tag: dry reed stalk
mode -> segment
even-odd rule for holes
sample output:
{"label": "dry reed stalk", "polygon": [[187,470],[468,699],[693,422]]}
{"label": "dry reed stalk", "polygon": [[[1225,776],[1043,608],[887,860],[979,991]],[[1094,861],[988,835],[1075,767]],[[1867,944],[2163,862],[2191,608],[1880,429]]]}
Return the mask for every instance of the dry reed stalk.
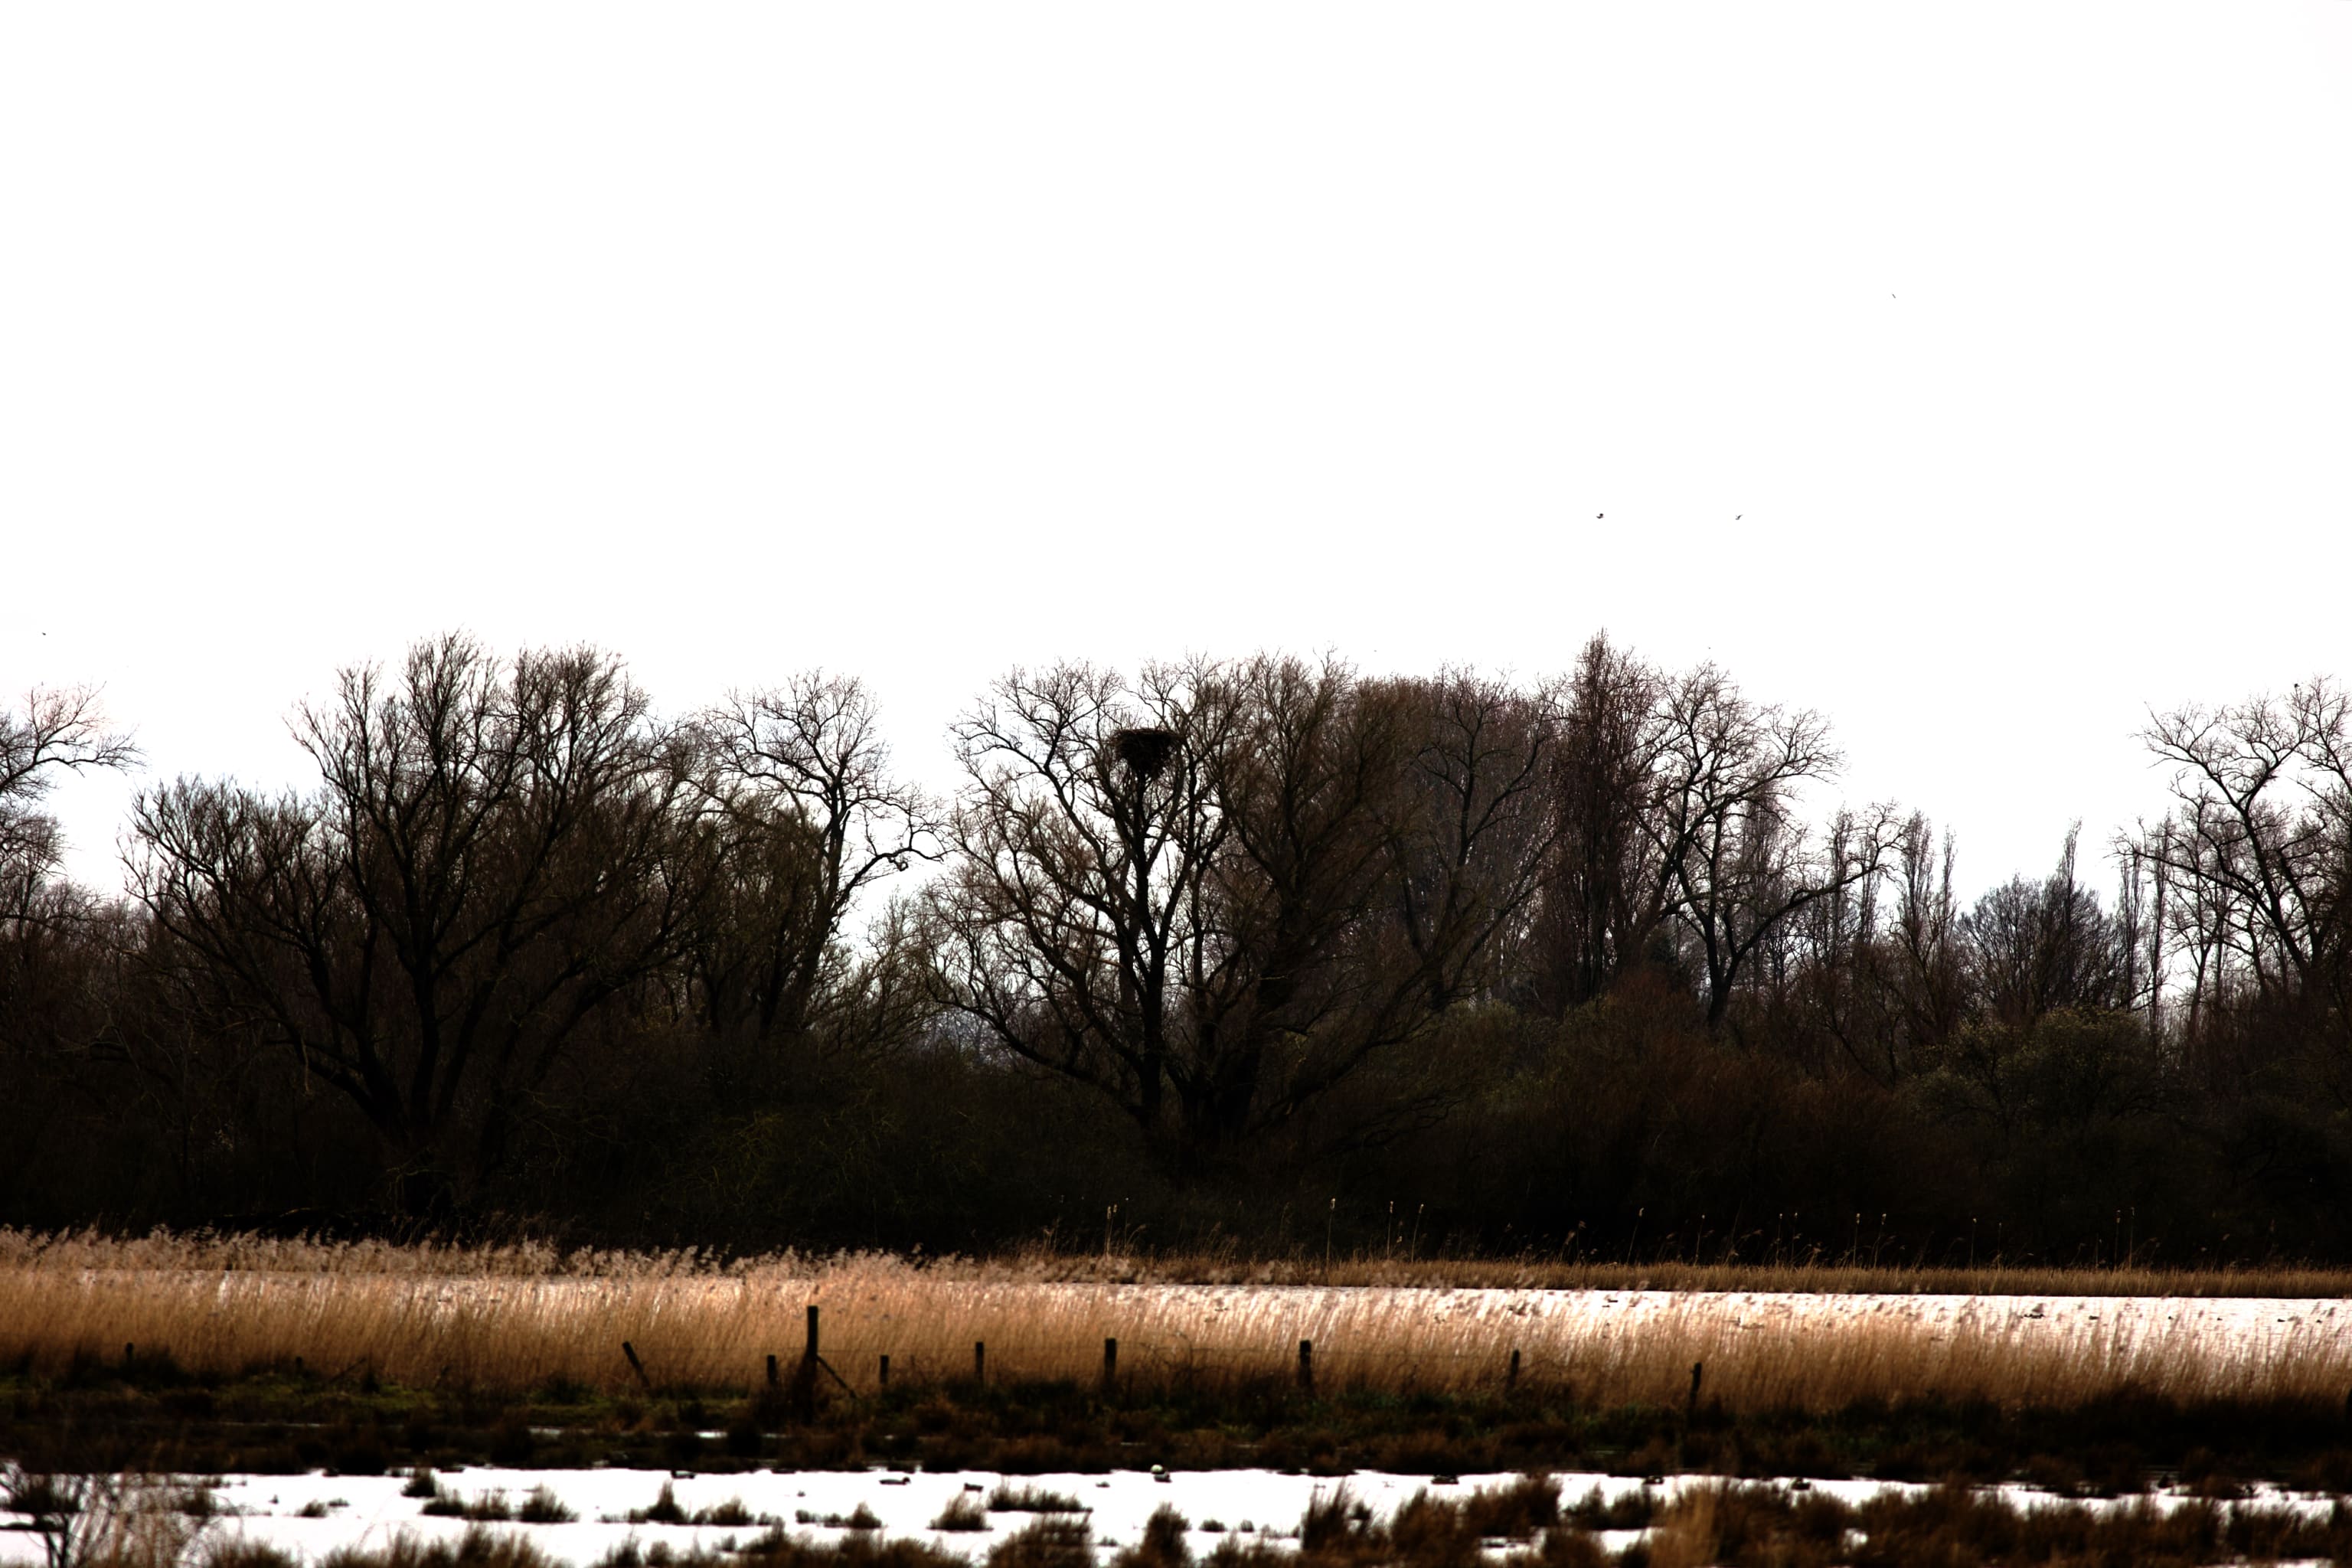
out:
{"label": "dry reed stalk", "polygon": [[621,1394],[634,1386],[619,1346],[633,1343],[660,1386],[743,1390],[762,1376],[766,1355],[797,1353],[806,1304],[823,1308],[824,1355],[856,1387],[872,1388],[878,1356],[890,1355],[895,1384],[969,1377],[973,1341],[985,1341],[993,1378],[1094,1380],[1106,1337],[1119,1339],[1121,1384],[1132,1389],[1287,1380],[1300,1339],[1314,1341],[1318,1390],[1498,1391],[1510,1351],[1523,1354],[1522,1387],[1565,1387],[1582,1402],[1680,1404],[1695,1362],[1706,1363],[1706,1395],[1733,1408],[1832,1408],[1861,1399],[1970,1398],[2060,1406],[2126,1390],[2190,1399],[2220,1395],[2341,1400],[2352,1382],[2352,1354],[2326,1309],[2241,1332],[2173,1325],[2147,1313],[2049,1324],[1974,1302],[1924,1319],[1916,1301],[1717,1296],[1617,1298],[1416,1288],[1179,1287],[1057,1281],[1002,1268],[943,1268],[886,1257],[778,1258],[717,1265],[692,1253],[560,1258],[543,1248],[441,1249],[161,1237],[127,1242],[0,1235],[0,1361],[51,1371],[135,1345],[194,1371],[237,1375],[303,1361],[318,1373],[520,1392],[559,1379]]}
{"label": "dry reed stalk", "polygon": [[1648,1559],[1651,1568],[1702,1568],[1717,1561],[1720,1538],[1715,1523],[1717,1495],[1713,1488],[1698,1488],[1685,1492],[1662,1512],[1652,1531]]}

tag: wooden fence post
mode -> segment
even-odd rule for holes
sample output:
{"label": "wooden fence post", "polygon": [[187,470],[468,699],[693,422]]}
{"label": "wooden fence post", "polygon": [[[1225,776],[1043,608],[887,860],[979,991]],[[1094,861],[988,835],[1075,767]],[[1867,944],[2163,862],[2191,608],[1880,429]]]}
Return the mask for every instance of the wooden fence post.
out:
{"label": "wooden fence post", "polygon": [[640,1384],[648,1394],[653,1391],[649,1377],[638,1354],[630,1342],[624,1341],[621,1345],[626,1360]]}
{"label": "wooden fence post", "polygon": [[974,1346],[973,1363],[975,1383],[985,1384],[985,1352],[984,1342],[976,1341]]}
{"label": "wooden fence post", "polygon": [[1101,1392],[1108,1396],[1113,1390],[1115,1384],[1118,1342],[1115,1337],[1107,1337],[1105,1341],[1101,1375]]}
{"label": "wooden fence post", "polygon": [[1686,1420],[1695,1418],[1700,1395],[1703,1373],[1703,1361],[1693,1363],[1686,1412]]}
{"label": "wooden fence post", "polygon": [[890,1367],[890,1357],[887,1352],[879,1356],[877,1382],[877,1387],[887,1389],[889,1384]]}
{"label": "wooden fence post", "polygon": [[793,1389],[794,1415],[804,1425],[814,1422],[819,1350],[819,1308],[813,1304],[806,1307],[806,1337],[803,1355],[796,1375]]}
{"label": "wooden fence post", "polygon": [[1506,1393],[1514,1391],[1519,1379],[1521,1365],[1521,1352],[1514,1347],[1509,1355],[1506,1384]]}
{"label": "wooden fence post", "polygon": [[1300,1389],[1311,1394],[1314,1391],[1314,1378],[1311,1340],[1302,1339],[1298,1346],[1297,1380]]}

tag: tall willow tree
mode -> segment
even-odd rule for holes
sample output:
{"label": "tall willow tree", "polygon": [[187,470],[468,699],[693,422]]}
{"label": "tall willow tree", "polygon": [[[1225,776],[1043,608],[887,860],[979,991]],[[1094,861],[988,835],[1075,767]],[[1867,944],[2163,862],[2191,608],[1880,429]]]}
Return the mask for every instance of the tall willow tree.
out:
{"label": "tall willow tree", "polygon": [[416,1215],[442,1212],[501,1156],[515,1121],[569,1047],[671,955],[697,889],[672,872],[690,760],[614,658],[589,649],[526,652],[503,664],[469,638],[450,637],[415,646],[397,674],[369,667],[344,670],[332,701],[299,711],[295,735],[319,772],[314,788],[274,797],[232,784],[184,779],[142,795],[135,808],[135,885],[182,987],[208,1016],[239,1018],[357,1107],[387,1145],[397,1206]]}

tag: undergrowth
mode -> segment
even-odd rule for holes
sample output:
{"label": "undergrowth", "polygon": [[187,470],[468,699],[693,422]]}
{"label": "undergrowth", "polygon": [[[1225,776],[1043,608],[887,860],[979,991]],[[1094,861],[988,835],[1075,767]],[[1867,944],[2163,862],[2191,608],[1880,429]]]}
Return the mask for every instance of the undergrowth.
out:
{"label": "undergrowth", "polygon": [[[546,1506],[530,1497],[451,1496],[436,1473],[465,1466],[570,1468],[598,1465],[705,1471],[870,1467],[995,1471],[1010,1477],[1164,1466],[1186,1470],[1258,1467],[1332,1475],[1360,1468],[1403,1474],[1494,1473],[1547,1468],[1636,1476],[1698,1472],[1737,1477],[1855,1477],[1911,1481],[2025,1479],[2066,1494],[2119,1495],[2174,1479],[2226,1494],[2256,1479],[2352,1490],[2352,1415],[2342,1397],[2210,1396],[2188,1400],[2133,1392],[2054,1406],[1977,1400],[1862,1400],[1829,1409],[1738,1408],[1715,1400],[1601,1403],[1559,1388],[1472,1394],[1310,1393],[1277,1380],[1125,1394],[1059,1381],[906,1388],[854,1397],[835,1390],[803,1422],[754,1394],[586,1394],[561,1386],[516,1396],[479,1390],[188,1374],[152,1362],[63,1377],[0,1373],[0,1453],[44,1468],[279,1474],[314,1468],[408,1475],[407,1492],[444,1512],[485,1522]],[[1036,1506],[1015,1481],[995,1503]]]}

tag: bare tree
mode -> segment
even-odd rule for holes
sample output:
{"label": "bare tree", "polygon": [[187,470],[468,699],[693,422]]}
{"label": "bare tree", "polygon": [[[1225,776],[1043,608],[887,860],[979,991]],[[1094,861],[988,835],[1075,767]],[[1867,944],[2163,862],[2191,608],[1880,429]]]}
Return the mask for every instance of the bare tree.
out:
{"label": "bare tree", "polygon": [[593,1017],[667,959],[695,889],[670,872],[688,755],[659,725],[615,658],[588,649],[523,654],[503,667],[471,639],[455,635],[415,647],[396,677],[372,666],[344,670],[332,702],[299,712],[295,735],[320,771],[317,793],[268,798],[233,784],[183,780],[138,799],[136,888],[178,966],[178,983],[215,1010],[240,1014],[354,1103],[394,1152],[402,1206],[429,1212],[452,1200],[464,1166],[494,1167],[520,1104]]}
{"label": "bare tree", "polygon": [[1149,666],[1134,684],[1087,665],[1063,665],[1035,674],[1015,669],[952,732],[969,783],[947,826],[953,858],[929,900],[944,1002],[972,1018],[999,1047],[1106,1093],[1149,1131],[1161,1131],[1172,1078],[1182,1077],[1181,987],[1201,988],[1217,969],[1207,882],[1229,831],[1205,760],[1222,747],[1232,710],[1210,667]]}
{"label": "bare tree", "polygon": [[2097,894],[2079,882],[2075,866],[2080,823],[2068,831],[2057,867],[2039,884],[2019,877],[1985,893],[1963,919],[1960,929],[1971,957],[1979,1003],[1995,1021],[2013,1029],[2029,1029],[2047,1014],[2067,1008],[2114,1008],[2128,1001],[2123,975],[2129,950],[2115,921],[2102,910]]}
{"label": "bare tree", "polygon": [[[1364,681],[1339,665],[1261,658],[1238,668],[1233,684],[1241,716],[1216,761],[1220,803],[1233,826],[1232,846],[1213,883],[1223,915],[1223,964],[1246,986],[1201,989],[1199,1054],[1218,1090],[1198,1123],[1224,1142],[1292,1121],[1373,1061],[1423,1037],[1454,1005],[1493,999],[1501,990],[1498,966],[1534,900],[1555,827],[1543,794],[1556,728],[1549,698],[1464,669],[1424,679]],[[1387,1117],[1413,1121],[1433,1109],[1409,1094],[1391,1098]],[[1369,1122],[1327,1135],[1346,1142],[1381,1134]]]}
{"label": "bare tree", "polygon": [[871,695],[856,679],[814,671],[795,676],[782,686],[731,695],[695,723],[709,758],[700,790],[715,837],[710,865],[715,896],[705,908],[692,945],[706,1022],[721,1034],[742,1033],[757,1043],[805,1037],[827,1004],[859,994],[875,972],[843,949],[841,935],[857,903],[886,878],[939,856],[937,808],[922,793],[894,777]]}
{"label": "bare tree", "polygon": [[1704,665],[1672,682],[1662,696],[1652,805],[1643,821],[1668,879],[1671,912],[1693,938],[1704,963],[1708,1026],[1720,1026],[1745,965],[1795,912],[1878,874],[1899,827],[1891,807],[1838,813],[1818,842],[1811,839],[1792,814],[1799,786],[1833,775],[1843,759],[1830,743],[1827,723],[1816,714],[1753,703],[1719,668]]}
{"label": "bare tree", "polygon": [[1553,691],[1523,692],[1500,679],[1460,668],[1402,686],[1413,748],[1403,778],[1403,809],[1392,852],[1398,928],[1433,1014],[1461,1000],[1493,995],[1489,965],[1498,937],[1523,923],[1541,890],[1556,847],[1569,828],[1547,799],[1561,729]]}
{"label": "bare tree", "polygon": [[2210,1003],[2238,987],[2263,1007],[2303,1017],[2329,1036],[2341,1050],[2352,1046],[2352,700],[2329,679],[2315,679],[2282,698],[2262,697],[2216,710],[2189,707],[2154,717],[2142,737],[2158,761],[2170,764],[2174,809],[2152,832],[2144,828],[2133,845],[2164,879],[2188,946],[2192,980],[2189,1014],[2192,1028]]}
{"label": "bare tree", "polygon": [[1553,847],[1533,931],[1541,973],[1538,983],[1547,1010],[1557,1013],[1601,995],[1622,971],[1640,962],[1667,914],[1670,884],[1664,864],[1642,822],[1652,798],[1652,773],[1663,736],[1659,706],[1664,680],[1656,670],[1598,634],[1585,645],[1570,681],[1552,758]]}
{"label": "bare tree", "polygon": [[1256,1121],[1287,1117],[1361,1061],[1361,1051],[1346,1046],[1328,1050],[1332,1022],[1361,1009],[1363,966],[1348,962],[1378,943],[1379,909],[1391,871],[1397,781],[1412,746],[1401,690],[1370,690],[1340,663],[1260,656],[1224,674],[1220,744],[1203,749],[1215,805],[1230,842],[1203,881],[1202,941],[1185,972],[1189,1097],[1185,1116],[1195,1142],[1231,1140]]}
{"label": "bare tree", "polygon": [[[1925,816],[1915,814],[1904,823],[1895,847],[1895,907],[1889,937],[1893,951],[1894,987],[1899,999],[1904,1041],[1916,1054],[1939,1048],[1962,1024],[1970,998],[1970,985],[1960,934],[1961,912],[1954,889],[1956,845],[1948,829],[1938,844]],[[1899,1060],[1889,1060],[1887,1076],[1890,1081],[1902,1071]]]}
{"label": "bare tree", "polygon": [[109,727],[93,688],[65,689],[35,688],[26,694],[21,709],[0,709],[0,929],[17,932],[33,924],[53,924],[87,903],[55,886],[65,846],[58,824],[41,807],[62,774],[128,768],[140,757],[131,739]]}
{"label": "bare tree", "polygon": [[957,732],[971,783],[954,819],[951,868],[932,898],[946,995],[1005,1050],[1103,1090],[1182,1162],[1293,1120],[1379,1054],[1412,1039],[1450,1005],[1488,993],[1498,937],[1531,900],[1551,831],[1541,794],[1552,730],[1545,703],[1462,671],[1427,681],[1363,681],[1341,664],[1264,657],[1239,664],[1150,668],[1133,686],[1084,666],[1011,678]]}
{"label": "bare tree", "polygon": [[56,689],[36,688],[27,693],[22,711],[0,709],[0,801],[19,805],[39,802],[54,784],[56,772],[124,768],[138,761],[139,752],[130,738],[111,729],[105,720],[95,688]]}
{"label": "bare tree", "polygon": [[60,876],[66,842],[60,826],[42,806],[62,774],[130,767],[139,756],[131,741],[107,725],[93,689],[36,689],[27,693],[21,709],[0,709],[0,1050],[48,1057],[85,1050],[102,1034],[110,1010],[107,985],[124,938],[119,900],[104,899]]}
{"label": "bare tree", "polygon": [[2115,851],[2119,873],[2115,921],[2122,954],[2119,984],[2126,1007],[2144,1013],[2151,1039],[2163,1037],[2163,995],[2166,953],[2164,945],[2168,885],[2164,868],[2152,863],[2142,847],[2127,837],[2119,841]]}

